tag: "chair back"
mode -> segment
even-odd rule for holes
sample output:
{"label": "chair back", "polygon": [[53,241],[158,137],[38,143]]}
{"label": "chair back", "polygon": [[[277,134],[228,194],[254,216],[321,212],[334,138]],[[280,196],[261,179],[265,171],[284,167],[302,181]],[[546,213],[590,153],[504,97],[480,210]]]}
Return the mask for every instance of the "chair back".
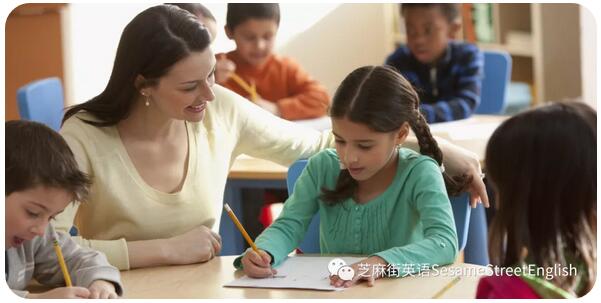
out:
{"label": "chair back", "polygon": [[63,89],[59,78],[53,77],[32,82],[20,88],[17,93],[18,106],[20,117],[25,120],[30,120],[42,123],[57,131],[60,129],[63,116],[64,102]]}

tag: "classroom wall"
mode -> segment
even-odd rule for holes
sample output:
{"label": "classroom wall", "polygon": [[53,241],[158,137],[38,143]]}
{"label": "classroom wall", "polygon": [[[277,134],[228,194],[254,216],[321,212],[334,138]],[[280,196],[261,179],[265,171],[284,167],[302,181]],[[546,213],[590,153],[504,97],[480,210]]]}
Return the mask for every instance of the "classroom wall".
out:
{"label": "classroom wall", "polygon": [[5,120],[14,120],[19,118],[16,95],[19,88],[35,80],[50,77],[58,77],[63,79],[63,45],[61,37],[61,17],[66,4],[23,4],[15,8],[6,19],[5,29]]}
{"label": "classroom wall", "polygon": [[372,4],[342,4],[316,23],[294,37],[278,49],[280,53],[295,58],[310,74],[324,85],[332,97],[336,88],[346,75],[356,68],[365,65],[379,65],[383,63],[387,55],[393,51],[392,32],[392,18],[387,18],[394,8],[391,4],[374,3]]}
{"label": "classroom wall", "polygon": [[[390,29],[388,11],[389,4],[349,4],[327,3],[322,4],[310,3],[280,3],[281,22],[276,43],[276,51],[281,54],[294,57],[312,76],[324,84],[328,91],[332,94],[344,76],[356,67],[367,64],[381,64],[393,45],[389,37]],[[81,103],[95,96],[103,90],[109,78],[121,32],[127,23],[138,13],[152,5],[148,4],[100,4],[76,3],[69,5],[65,33],[69,40],[66,78],[70,85],[65,93],[67,104]],[[215,53],[233,50],[235,45],[225,35],[223,28],[225,21],[226,3],[207,3],[206,5],[217,18],[219,31],[213,46]]]}
{"label": "classroom wall", "polygon": [[[293,57],[315,78],[323,84],[331,95],[345,75],[357,67],[369,64],[381,64],[394,45],[393,36],[393,15],[397,13],[392,3],[350,4],[341,4],[331,3],[321,4],[309,3],[295,4],[281,3],[282,20],[276,43],[276,52]],[[66,5],[63,17],[63,56],[66,105],[84,102],[101,92],[104,88],[110,75],[119,38],[124,27],[135,15],[154,4],[137,3],[101,4],[77,3]],[[564,60],[550,60],[556,64],[561,61],[577,73],[571,77],[582,79],[582,85],[568,93],[558,92],[557,98],[579,97],[582,90],[583,99],[596,106],[596,37],[594,17],[584,8],[580,7],[583,17],[578,26],[582,29],[582,35],[579,53],[582,57],[581,70]],[[216,53],[228,51],[234,48],[233,42],[227,39],[223,30],[226,12],[226,3],[206,3],[217,19],[219,32],[213,46]],[[578,43],[565,43],[564,47],[569,47]],[[550,35],[557,35],[552,30]]]}
{"label": "classroom wall", "polygon": [[590,10],[584,6],[580,6],[580,24],[582,39],[581,57],[582,65],[582,90],[583,94],[582,98],[584,102],[596,109],[597,107],[597,63],[596,59],[597,49],[597,30],[594,16]]}

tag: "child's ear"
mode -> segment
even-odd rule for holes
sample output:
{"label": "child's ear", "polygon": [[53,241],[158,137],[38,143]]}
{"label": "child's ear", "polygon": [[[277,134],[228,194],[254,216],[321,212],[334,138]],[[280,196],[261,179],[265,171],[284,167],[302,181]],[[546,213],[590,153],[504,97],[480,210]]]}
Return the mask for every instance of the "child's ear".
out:
{"label": "child's ear", "polygon": [[230,29],[228,25],[225,25],[224,28],[226,35],[228,38],[228,39],[232,40],[233,38],[233,33]]}
{"label": "child's ear", "polygon": [[448,37],[450,39],[457,39],[458,34],[459,34],[461,28],[461,24],[459,21],[455,21],[450,23]]}
{"label": "child's ear", "polygon": [[408,122],[404,122],[403,124],[398,131],[396,141],[397,139],[397,145],[403,144],[407,138],[410,130],[410,126],[409,126]]}

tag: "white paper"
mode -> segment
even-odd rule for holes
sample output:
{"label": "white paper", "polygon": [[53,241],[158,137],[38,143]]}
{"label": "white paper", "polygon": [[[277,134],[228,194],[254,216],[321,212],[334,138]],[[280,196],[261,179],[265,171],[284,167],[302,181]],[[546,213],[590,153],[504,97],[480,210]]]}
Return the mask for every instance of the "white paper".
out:
{"label": "white paper", "polygon": [[272,278],[255,279],[247,276],[246,275],[224,285],[226,287],[270,288],[282,288],[305,289],[319,290],[338,291],[346,289],[344,288],[337,288],[330,285],[328,263],[335,258],[343,259],[347,265],[355,263],[364,259],[360,257],[343,257],[321,256],[291,256],[278,267],[276,276]]}

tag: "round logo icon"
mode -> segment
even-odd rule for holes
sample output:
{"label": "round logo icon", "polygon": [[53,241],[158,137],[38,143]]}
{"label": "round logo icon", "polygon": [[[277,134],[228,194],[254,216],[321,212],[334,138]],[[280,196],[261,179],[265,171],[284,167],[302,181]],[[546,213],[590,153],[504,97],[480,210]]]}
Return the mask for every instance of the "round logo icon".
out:
{"label": "round logo icon", "polygon": [[328,264],[328,268],[330,275],[337,275],[338,273],[338,271],[341,267],[346,265],[346,262],[343,260],[339,258],[334,258],[336,259],[332,259]]}
{"label": "round logo icon", "polygon": [[349,281],[353,279],[354,275],[354,269],[351,267],[347,265],[343,265],[345,266],[340,267],[338,271],[338,275],[341,279],[345,281]]}

